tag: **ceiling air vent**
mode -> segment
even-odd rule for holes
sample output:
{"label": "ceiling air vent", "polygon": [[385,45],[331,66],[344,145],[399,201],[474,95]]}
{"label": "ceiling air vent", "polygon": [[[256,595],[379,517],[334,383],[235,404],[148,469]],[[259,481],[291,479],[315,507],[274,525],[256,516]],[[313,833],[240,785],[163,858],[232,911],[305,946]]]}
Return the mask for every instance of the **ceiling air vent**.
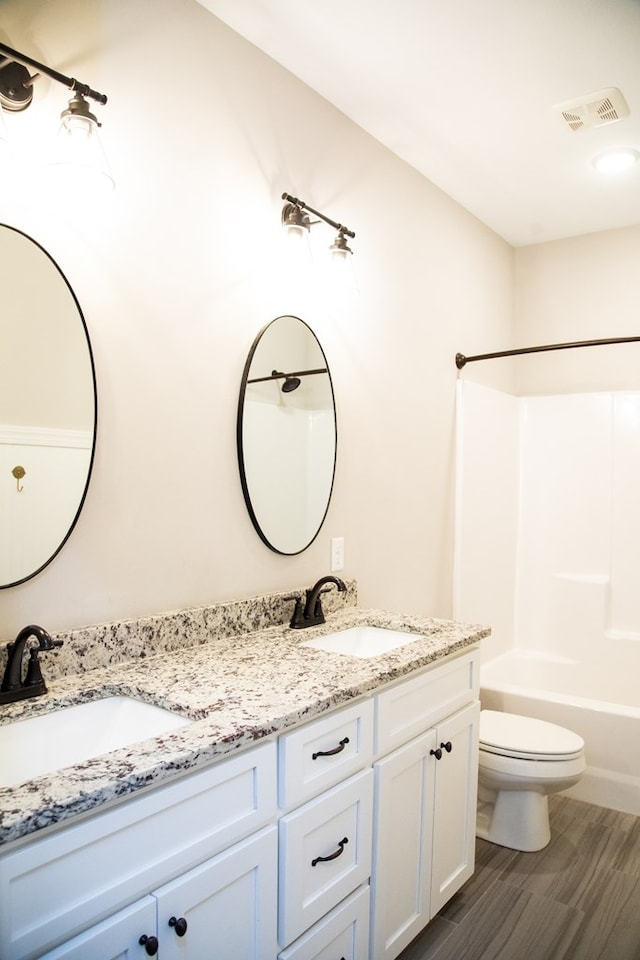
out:
{"label": "ceiling air vent", "polygon": [[629,114],[629,108],[620,90],[616,88],[607,88],[571,101],[566,102],[556,105],[553,109],[558,112],[566,125],[574,132],[584,128],[600,126],[621,120]]}

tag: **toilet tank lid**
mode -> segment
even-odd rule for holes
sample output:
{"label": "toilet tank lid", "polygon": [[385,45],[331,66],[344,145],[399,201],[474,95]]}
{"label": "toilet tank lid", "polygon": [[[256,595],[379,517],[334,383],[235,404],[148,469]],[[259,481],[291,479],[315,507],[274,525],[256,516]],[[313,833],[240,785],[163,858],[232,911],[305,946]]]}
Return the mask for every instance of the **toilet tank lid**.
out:
{"label": "toilet tank lid", "polygon": [[584,741],[579,735],[560,726],[542,720],[491,710],[481,710],[479,743],[515,753],[538,754],[550,756],[557,755],[568,755],[582,751],[584,747]]}

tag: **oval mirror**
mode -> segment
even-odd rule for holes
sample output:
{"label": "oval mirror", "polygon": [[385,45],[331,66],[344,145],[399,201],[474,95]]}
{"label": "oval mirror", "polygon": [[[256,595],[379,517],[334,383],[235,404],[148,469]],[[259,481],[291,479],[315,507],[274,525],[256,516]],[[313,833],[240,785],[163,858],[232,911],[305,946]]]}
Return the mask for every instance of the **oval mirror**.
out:
{"label": "oval mirror", "polygon": [[73,529],[85,498],[94,456],[97,408],[94,362],[85,321],[73,291],[54,259],[34,240],[15,228],[0,224],[1,301],[0,334],[0,588],[15,586],[35,576],[57,555]]}
{"label": "oval mirror", "polygon": [[337,438],[335,405],[331,376],[322,347],[310,327],[297,317],[283,316],[275,319],[262,329],[254,342],[245,365],[240,392],[237,426],[238,456],[243,493],[254,527],[265,544],[278,553],[290,555],[304,551],[317,536],[328,510],[335,469]]}

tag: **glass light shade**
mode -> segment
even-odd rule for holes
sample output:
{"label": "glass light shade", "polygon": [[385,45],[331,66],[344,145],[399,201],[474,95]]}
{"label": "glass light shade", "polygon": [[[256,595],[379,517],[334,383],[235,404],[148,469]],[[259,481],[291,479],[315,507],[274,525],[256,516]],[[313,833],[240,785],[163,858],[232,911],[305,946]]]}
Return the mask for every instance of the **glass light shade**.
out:
{"label": "glass light shade", "polygon": [[309,237],[309,219],[301,209],[295,204],[288,203],[283,207],[281,219],[286,240],[286,246],[290,256],[297,258],[301,256],[308,258],[310,254]]}
{"label": "glass light shade", "polygon": [[55,141],[51,158],[47,166],[50,173],[55,173],[59,180],[68,180],[71,189],[104,190],[113,190],[115,185],[99,136],[97,120],[91,115],[83,115],[65,111],[62,116],[62,122]]}
{"label": "glass light shade", "polygon": [[332,253],[326,260],[325,276],[327,293],[335,301],[348,302],[360,292],[352,255],[340,256]]}
{"label": "glass light shade", "polygon": [[289,223],[284,225],[285,234],[289,243],[296,244],[302,243],[308,241],[309,231],[307,227],[293,223]]}
{"label": "glass light shade", "polygon": [[595,168],[598,172],[605,173],[614,173],[621,172],[631,167],[638,159],[640,155],[637,150],[630,148],[623,148],[621,149],[608,151],[598,156],[592,161]]}
{"label": "glass light shade", "polygon": [[312,254],[309,229],[302,225],[288,223],[283,226],[284,234],[284,244],[285,258],[290,270],[297,272],[300,277],[306,277],[310,270],[312,261]]}
{"label": "glass light shade", "polygon": [[347,247],[341,248],[334,245],[330,249],[331,263],[340,264],[350,263],[350,257],[353,255],[351,250]]}
{"label": "glass light shade", "polygon": [[349,247],[345,236],[340,232],[329,249],[329,263],[330,282],[334,289],[342,295],[352,295],[359,292],[358,284],[354,268],[353,253]]}

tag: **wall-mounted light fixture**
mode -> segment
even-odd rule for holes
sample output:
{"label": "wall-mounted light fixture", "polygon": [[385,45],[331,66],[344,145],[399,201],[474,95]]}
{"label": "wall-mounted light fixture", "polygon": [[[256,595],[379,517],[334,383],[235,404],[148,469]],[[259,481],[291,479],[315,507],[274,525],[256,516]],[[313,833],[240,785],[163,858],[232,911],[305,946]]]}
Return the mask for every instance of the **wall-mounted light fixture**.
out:
{"label": "wall-mounted light fixture", "polygon": [[[94,90],[89,86],[63,74],[19,52],[0,42],[0,107],[9,113],[16,113],[26,110],[32,102],[34,83],[42,73],[69,88],[73,94],[66,109],[61,112],[61,124],[51,161],[55,165],[69,165],[75,171],[100,173],[110,187],[114,186],[98,133],[100,124],[90,108],[89,99],[103,105],[107,102],[107,96]],[[31,75],[30,68],[38,72]]]}
{"label": "wall-mounted light fixture", "polygon": [[[356,234],[344,225],[333,220],[311,207],[303,201],[285,192],[282,197],[286,202],[282,210],[281,218],[284,229],[290,236],[301,239],[306,238],[312,226],[321,221],[327,224],[338,232],[329,250],[332,260],[337,261],[347,261],[353,251],[348,247],[347,238],[354,239]],[[309,214],[320,219],[311,221]]]}

